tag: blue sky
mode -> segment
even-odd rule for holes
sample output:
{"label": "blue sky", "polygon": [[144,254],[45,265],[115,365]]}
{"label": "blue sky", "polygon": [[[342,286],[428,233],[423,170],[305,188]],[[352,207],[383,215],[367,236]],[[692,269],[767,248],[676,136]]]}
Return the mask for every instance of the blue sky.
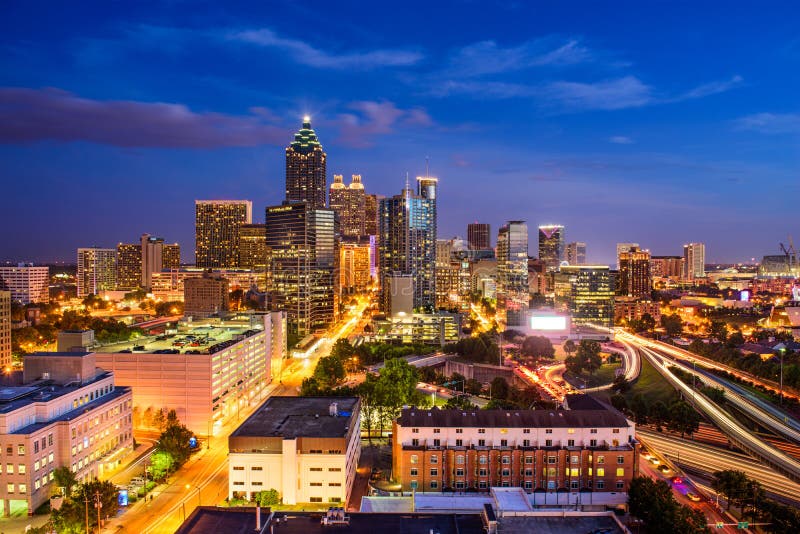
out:
{"label": "blue sky", "polygon": [[29,261],[73,260],[76,247],[131,241],[145,231],[182,244],[184,260],[193,261],[193,200],[213,198],[252,199],[256,221],[263,221],[264,207],[282,201],[284,182],[283,150],[307,112],[328,154],[328,175],[361,173],[368,192],[395,195],[403,186],[405,174],[421,175],[428,155],[432,174],[440,178],[440,237],[464,235],[467,222],[491,222],[493,234],[505,219],[528,220],[533,251],[536,225],[564,223],[568,240],[587,241],[589,261],[613,263],[615,242],[637,241],[656,254],[678,254],[686,241],[706,241],[708,261],[733,262],[776,252],[790,232],[800,238],[797,205],[800,182],[800,9],[788,2],[711,2],[458,2],[385,4],[378,2],[144,2],[6,3],[0,11],[0,166],[4,187],[0,224],[0,260]]}

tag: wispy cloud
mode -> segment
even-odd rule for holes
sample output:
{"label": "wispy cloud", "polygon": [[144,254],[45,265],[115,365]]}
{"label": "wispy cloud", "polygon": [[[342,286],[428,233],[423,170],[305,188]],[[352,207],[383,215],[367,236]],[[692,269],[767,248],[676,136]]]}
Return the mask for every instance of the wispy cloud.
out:
{"label": "wispy cloud", "polygon": [[400,127],[428,127],[433,125],[433,119],[421,108],[399,109],[394,103],[386,101],[360,101],[351,103],[348,107],[354,112],[340,114],[337,118],[336,123],[339,129],[338,143],[357,148],[363,148],[371,146],[375,143],[375,136],[393,134]]}
{"label": "wispy cloud", "polygon": [[626,77],[590,83],[559,81],[550,83],[545,86],[542,94],[549,104],[567,110],[614,110],[644,106],[653,102],[652,89],[634,76],[626,76]]}
{"label": "wispy cloud", "polygon": [[384,67],[398,67],[415,65],[423,59],[423,54],[415,50],[389,49],[335,53],[331,53],[317,48],[302,40],[284,37],[279,35],[271,29],[263,28],[259,29],[235,31],[227,34],[227,39],[279,50],[286,52],[295,62],[315,68],[332,69],[370,69]]}
{"label": "wispy cloud", "polygon": [[800,134],[800,113],[786,113],[782,114],[770,113],[764,112],[745,116],[733,122],[739,129],[756,131],[761,133],[770,134]]}
{"label": "wispy cloud", "polygon": [[449,75],[469,77],[523,70],[534,67],[552,65],[570,65],[585,62],[592,58],[592,52],[577,40],[573,39],[558,43],[552,36],[525,42],[517,46],[502,47],[492,40],[478,42],[459,49],[450,58],[446,71]]}
{"label": "wispy cloud", "polygon": [[633,139],[627,136],[621,136],[613,136],[608,139],[610,143],[626,145],[635,143]]}
{"label": "wispy cloud", "polygon": [[743,77],[736,75],[727,80],[715,81],[700,85],[672,99],[678,101],[700,98],[726,92],[739,86],[743,83]]}

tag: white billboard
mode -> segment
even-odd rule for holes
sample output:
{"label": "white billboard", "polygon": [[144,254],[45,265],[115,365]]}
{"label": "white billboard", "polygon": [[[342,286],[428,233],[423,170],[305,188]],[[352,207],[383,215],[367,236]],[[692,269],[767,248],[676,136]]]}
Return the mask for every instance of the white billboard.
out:
{"label": "white billboard", "polygon": [[530,327],[532,330],[553,331],[562,331],[567,330],[567,317],[563,316],[556,316],[551,315],[547,316],[530,316]]}

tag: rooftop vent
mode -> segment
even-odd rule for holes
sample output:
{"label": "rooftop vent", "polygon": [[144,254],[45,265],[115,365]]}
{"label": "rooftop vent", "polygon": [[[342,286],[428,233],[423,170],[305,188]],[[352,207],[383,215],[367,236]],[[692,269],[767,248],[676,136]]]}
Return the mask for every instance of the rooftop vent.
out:
{"label": "rooftop vent", "polygon": [[329,406],[329,415],[333,417],[337,417],[339,415],[338,412],[338,406],[336,402],[332,402]]}

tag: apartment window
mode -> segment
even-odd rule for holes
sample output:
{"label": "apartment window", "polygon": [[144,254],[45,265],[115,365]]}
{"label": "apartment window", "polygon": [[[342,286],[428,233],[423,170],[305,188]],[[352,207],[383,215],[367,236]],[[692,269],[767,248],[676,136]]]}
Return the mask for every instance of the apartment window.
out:
{"label": "apartment window", "polygon": [[567,432],[569,433],[567,434],[573,434],[575,433],[575,429],[573,428],[569,428]]}
{"label": "apartment window", "polygon": [[598,456],[597,459],[597,464],[600,465],[604,464],[604,456]]}
{"label": "apartment window", "polygon": [[432,455],[430,458],[430,463],[433,464],[437,464],[438,462],[438,456],[436,455]]}
{"label": "apartment window", "polygon": [[455,483],[455,488],[458,489],[464,489],[464,483],[463,481],[459,481]]}
{"label": "apartment window", "polygon": [[525,469],[524,474],[526,476],[532,476],[533,474],[533,470],[531,469]]}
{"label": "apartment window", "polygon": [[26,464],[18,464],[18,473],[21,474],[25,474],[26,472]]}
{"label": "apartment window", "polygon": [[19,446],[18,444],[18,455],[20,456],[24,456],[25,454],[25,446],[24,444],[20,444]]}
{"label": "apartment window", "polygon": [[418,462],[418,455],[414,455],[416,454],[410,456],[410,463],[413,464],[417,464]]}
{"label": "apartment window", "polygon": [[457,447],[463,446],[463,440],[461,439],[457,439],[456,438],[455,443]]}
{"label": "apartment window", "polygon": [[250,470],[255,471],[262,471],[263,469],[263,467],[259,466],[254,466],[250,468],[252,469]]}
{"label": "apartment window", "polygon": [[464,476],[464,469],[456,469],[456,476]]}
{"label": "apartment window", "polygon": [[315,487],[321,487],[322,485],[322,483],[320,482],[312,482],[311,481],[310,486]]}
{"label": "apartment window", "polygon": [[48,456],[48,463],[53,463],[54,459],[54,453],[50,452]]}
{"label": "apartment window", "polygon": [[481,481],[478,483],[478,487],[481,489],[486,489],[487,487],[487,482],[483,481]]}
{"label": "apartment window", "polygon": [[525,447],[529,447],[530,445],[530,441],[529,439],[525,439],[524,441],[523,439],[523,446]]}
{"label": "apartment window", "polygon": [[339,497],[330,497],[329,500],[329,502],[334,503],[339,503],[341,502],[341,498]]}
{"label": "apartment window", "polygon": [[438,476],[438,468],[431,468],[430,471],[430,476],[433,477]]}
{"label": "apartment window", "polygon": [[341,487],[341,483],[339,482],[332,482],[327,485],[330,487]]}
{"label": "apartment window", "polygon": [[526,456],[524,460],[525,464],[532,464],[533,462],[533,457],[531,456]]}
{"label": "apartment window", "polygon": [[545,433],[548,434],[552,434],[553,430],[548,428],[548,429],[545,430]]}
{"label": "apartment window", "polygon": [[416,468],[411,468],[410,471],[410,476],[418,476],[418,469]]}
{"label": "apartment window", "polygon": [[440,429],[438,428],[434,428],[433,431],[434,434],[438,434],[440,433]]}
{"label": "apartment window", "polygon": [[620,455],[621,456],[617,456],[617,464],[624,464],[625,459],[624,456]]}
{"label": "apartment window", "polygon": [[412,446],[416,447],[419,446],[419,439],[417,438],[412,438]]}
{"label": "apartment window", "polygon": [[412,433],[419,433],[419,428],[412,428]]}
{"label": "apartment window", "polygon": [[487,476],[487,469],[483,468],[482,468],[480,469],[479,470],[479,476],[483,477]]}
{"label": "apartment window", "polygon": [[244,469],[244,467],[242,466],[233,466],[233,470],[236,471],[243,471]]}
{"label": "apartment window", "polygon": [[410,483],[410,487],[412,490],[416,490],[418,487],[418,481],[414,480],[413,479]]}
{"label": "apartment window", "polygon": [[430,484],[430,488],[433,489],[437,489],[438,487],[438,482],[436,481],[431,481]]}
{"label": "apartment window", "polygon": [[548,456],[547,459],[547,463],[550,464],[556,464],[557,460],[557,457],[555,456]]}
{"label": "apartment window", "polygon": [[602,477],[605,476],[604,469],[605,468],[597,468],[597,475],[598,477]]}
{"label": "apartment window", "polygon": [[485,446],[485,439],[479,439],[478,441],[478,445],[481,446]]}
{"label": "apartment window", "polygon": [[9,474],[13,474],[14,472],[14,468],[13,464],[8,463],[7,465],[6,463],[6,473]]}
{"label": "apartment window", "polygon": [[613,429],[612,428],[612,433],[615,434],[619,434],[620,430],[617,428]]}
{"label": "apartment window", "polygon": [[624,468],[617,468],[616,471],[616,476],[620,477],[624,476]]}
{"label": "apartment window", "polygon": [[617,481],[616,484],[616,489],[620,490],[624,489],[624,482],[622,481]]}
{"label": "apartment window", "polygon": [[9,455],[13,455],[13,446],[9,445],[6,449],[6,454]]}
{"label": "apartment window", "polygon": [[568,446],[570,447],[574,447],[575,445],[575,440],[573,439],[569,439],[568,442]]}
{"label": "apartment window", "polygon": [[465,458],[463,455],[459,455],[457,456],[456,457],[456,464],[460,465],[464,464]]}
{"label": "apartment window", "polygon": [[579,482],[574,480],[570,482],[570,488],[574,490],[577,490],[579,487]]}
{"label": "apartment window", "polygon": [[40,467],[40,463],[37,459],[34,464],[34,471],[38,471]]}
{"label": "apartment window", "polygon": [[478,431],[479,434],[485,434],[486,431],[485,428],[479,428]]}
{"label": "apartment window", "polygon": [[260,481],[255,481],[251,483],[253,487],[254,486],[261,486],[264,484]]}
{"label": "apartment window", "polygon": [[440,439],[437,438],[433,440],[433,446],[438,447],[442,444],[441,443]]}
{"label": "apartment window", "polygon": [[569,472],[569,476],[575,477],[579,476],[579,469],[577,468],[570,468]]}
{"label": "apartment window", "polygon": [[37,477],[34,482],[34,487],[35,491],[39,489],[40,489],[41,485],[39,480]]}
{"label": "apartment window", "polygon": [[597,430],[596,428],[592,428],[591,430],[590,428],[590,434],[597,434]]}
{"label": "apartment window", "polygon": [[502,476],[510,476],[510,470],[506,468],[505,468],[501,470]]}
{"label": "apartment window", "polygon": [[510,485],[508,481],[505,481],[501,482],[501,487],[510,487]]}
{"label": "apartment window", "polygon": [[530,481],[525,481],[523,487],[528,490],[532,489],[532,482]]}
{"label": "apartment window", "polygon": [[501,463],[504,464],[510,464],[510,457],[508,456],[503,456],[501,460]]}
{"label": "apartment window", "polygon": [[456,434],[461,434],[463,433],[463,429],[459,428],[458,428],[454,430]]}
{"label": "apartment window", "polygon": [[552,447],[553,441],[552,439],[547,439],[545,443],[545,446],[548,447]]}
{"label": "apartment window", "polygon": [[508,446],[508,442],[507,439],[502,439],[501,438],[500,445],[504,447]]}
{"label": "apartment window", "polygon": [[7,486],[7,493],[12,494],[15,492],[15,487],[14,483],[8,483]]}
{"label": "apartment window", "polygon": [[530,430],[529,428],[525,428],[524,430],[523,428],[523,434],[530,434]]}
{"label": "apartment window", "polygon": [[51,433],[47,435],[48,442],[48,446],[52,446],[53,444],[53,434]]}
{"label": "apartment window", "polygon": [[604,487],[604,482],[603,480],[600,480],[596,481],[596,488],[599,489],[603,489]]}
{"label": "apartment window", "polygon": [[34,441],[34,453],[38,453],[39,451],[39,444],[38,440],[36,441]]}
{"label": "apartment window", "polygon": [[574,455],[572,456],[571,457],[571,463],[574,464],[578,464],[579,462],[579,456]]}
{"label": "apartment window", "polygon": [[480,456],[479,459],[479,464],[483,465],[487,464],[488,460],[488,457],[486,456]]}
{"label": "apartment window", "polygon": [[340,472],[343,470],[340,468],[336,467],[334,468],[329,468],[328,471],[331,472]]}
{"label": "apartment window", "polygon": [[244,484],[244,482],[242,481],[234,481],[233,484],[235,486],[243,486]]}
{"label": "apartment window", "polygon": [[322,497],[310,497],[309,501],[312,503],[322,503],[323,501]]}
{"label": "apartment window", "polygon": [[320,472],[324,469],[320,467],[311,467],[309,470],[312,472]]}
{"label": "apartment window", "polygon": [[590,447],[596,447],[597,445],[597,440],[595,439],[591,439],[590,442]]}

